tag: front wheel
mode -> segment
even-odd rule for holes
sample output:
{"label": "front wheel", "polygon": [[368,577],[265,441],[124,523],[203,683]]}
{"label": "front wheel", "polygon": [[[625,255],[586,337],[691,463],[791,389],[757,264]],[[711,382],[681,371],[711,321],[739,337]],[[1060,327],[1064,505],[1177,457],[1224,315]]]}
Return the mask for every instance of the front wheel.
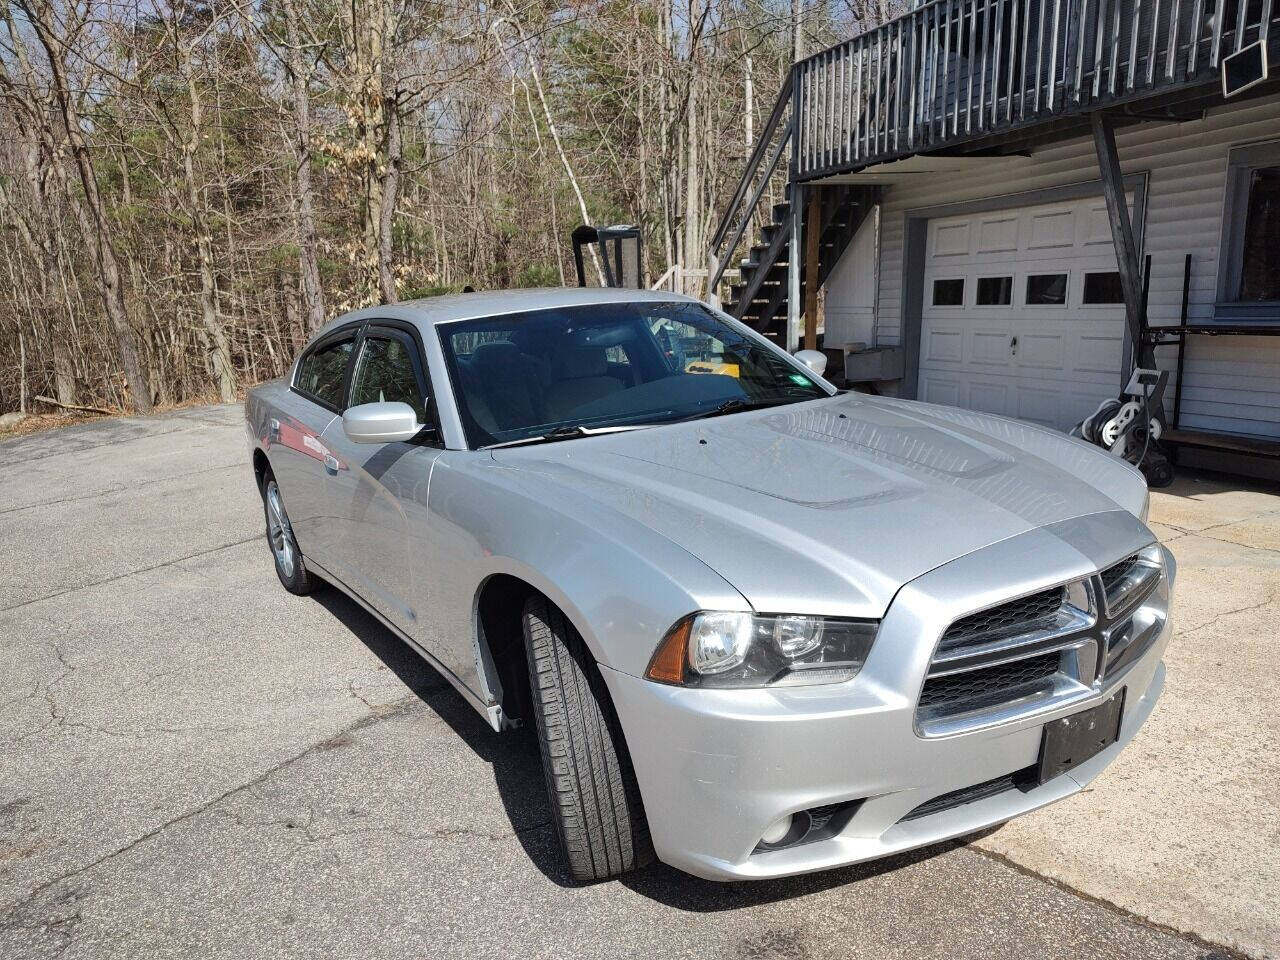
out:
{"label": "front wheel", "polygon": [[283,586],[292,594],[305,595],[314,589],[315,583],[307,570],[287,515],[279,487],[273,475],[267,472],[263,482],[262,491],[266,521],[268,542],[274,558],[276,571]]}
{"label": "front wheel", "polygon": [[542,597],[529,599],[523,614],[524,637],[531,681],[533,706],[545,775],[557,832],[574,878],[581,881],[603,880],[645,865],[654,857],[636,781],[617,720],[599,672],[581,637],[559,610]]}

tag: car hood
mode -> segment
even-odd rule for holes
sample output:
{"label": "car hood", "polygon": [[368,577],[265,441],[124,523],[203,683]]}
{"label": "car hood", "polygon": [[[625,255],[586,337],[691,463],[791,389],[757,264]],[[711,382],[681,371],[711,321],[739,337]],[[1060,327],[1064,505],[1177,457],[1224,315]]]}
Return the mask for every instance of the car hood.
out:
{"label": "car hood", "polygon": [[589,497],[675,542],[719,573],[760,612],[879,617],[901,585],[951,560],[998,541],[1072,517],[1122,509],[1137,513],[1146,489],[1138,472],[1087,444],[1021,422],[937,406],[855,394],[790,406],[551,444],[493,451],[497,464],[543,480],[547,505],[570,510],[578,497]]}

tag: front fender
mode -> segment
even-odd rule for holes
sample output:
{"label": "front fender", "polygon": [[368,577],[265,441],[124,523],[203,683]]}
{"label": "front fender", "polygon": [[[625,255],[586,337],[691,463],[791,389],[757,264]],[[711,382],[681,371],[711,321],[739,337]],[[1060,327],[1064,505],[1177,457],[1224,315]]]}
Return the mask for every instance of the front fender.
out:
{"label": "front fender", "polygon": [[429,547],[440,560],[439,596],[443,609],[440,637],[471,638],[471,658],[479,652],[475,602],[486,580],[503,573],[529,583],[555,603],[571,621],[598,662],[614,670],[637,676],[642,675],[660,639],[675,621],[696,609],[750,610],[744,597],[711,568],[676,544],[593,499],[569,495],[542,477],[477,461],[474,453],[442,456],[433,474],[430,488],[432,534]]}

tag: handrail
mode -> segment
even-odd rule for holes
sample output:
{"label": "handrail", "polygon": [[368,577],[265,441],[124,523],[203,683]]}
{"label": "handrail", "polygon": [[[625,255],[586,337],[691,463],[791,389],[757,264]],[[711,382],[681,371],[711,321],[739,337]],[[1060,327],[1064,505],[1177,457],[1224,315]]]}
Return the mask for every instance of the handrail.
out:
{"label": "handrail", "polygon": [[783,135],[772,153],[761,178],[737,224],[731,244],[724,245],[725,238],[743,208],[743,200],[756,176],[769,145],[774,138],[791,104],[793,71],[788,71],[766,124],[756,142],[732,197],[712,237],[708,254],[708,297],[712,296],[725,271],[728,257],[739,243],[792,135],[792,123],[788,120]]}
{"label": "handrail", "polygon": [[655,291],[663,288],[667,282],[679,269],[679,264],[673,264],[667,268],[660,278],[651,285],[650,289]]}
{"label": "handrail", "polygon": [[931,0],[886,23],[799,61],[794,67],[796,129],[794,176],[804,181],[983,138],[1004,131],[1091,112],[1183,87],[1208,85],[1217,81],[1221,58],[1251,42],[1276,43],[1272,27],[1280,4],[1239,2],[1233,11],[1227,0]]}

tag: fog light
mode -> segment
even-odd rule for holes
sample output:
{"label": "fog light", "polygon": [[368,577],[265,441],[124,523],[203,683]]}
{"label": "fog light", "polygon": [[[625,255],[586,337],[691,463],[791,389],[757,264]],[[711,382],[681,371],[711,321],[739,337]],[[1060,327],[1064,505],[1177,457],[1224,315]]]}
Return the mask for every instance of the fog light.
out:
{"label": "fog light", "polygon": [[778,820],[766,829],[761,838],[762,844],[773,845],[783,842],[791,831],[794,820],[794,815],[788,815]]}

